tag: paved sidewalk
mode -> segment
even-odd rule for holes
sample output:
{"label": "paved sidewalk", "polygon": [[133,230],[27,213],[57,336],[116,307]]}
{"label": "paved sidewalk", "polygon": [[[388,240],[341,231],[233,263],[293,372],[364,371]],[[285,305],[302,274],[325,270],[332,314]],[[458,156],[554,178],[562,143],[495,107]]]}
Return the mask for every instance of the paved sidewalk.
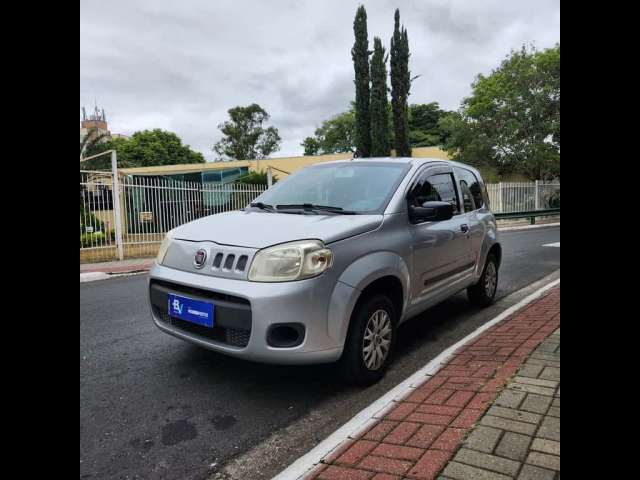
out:
{"label": "paved sidewalk", "polygon": [[560,328],[537,348],[506,387],[463,443],[453,459],[444,470],[441,479],[467,480],[489,478],[499,480],[555,480],[560,478]]}
{"label": "paved sidewalk", "polygon": [[116,261],[96,263],[92,263],[80,264],[80,273],[94,272],[115,273],[124,273],[142,271],[150,270],[149,269],[153,263],[154,258],[141,258],[137,259],[129,259],[121,261]]}
{"label": "paved sidewalk", "polygon": [[376,415],[377,422],[367,430],[353,435],[323,458],[321,462],[303,478],[323,480],[394,480],[407,479],[506,480],[514,478],[525,480],[559,478],[559,354],[560,290],[558,286],[539,299],[487,330],[459,349],[439,371],[405,398],[393,403],[390,408]]}

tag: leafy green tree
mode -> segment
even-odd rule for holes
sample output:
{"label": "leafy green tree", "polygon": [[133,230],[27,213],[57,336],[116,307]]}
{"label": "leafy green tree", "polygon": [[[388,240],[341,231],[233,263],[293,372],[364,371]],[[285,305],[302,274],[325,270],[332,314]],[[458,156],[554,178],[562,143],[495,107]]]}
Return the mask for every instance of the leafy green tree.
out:
{"label": "leafy green tree", "polygon": [[354,65],[355,79],[355,115],[356,125],[355,134],[356,156],[361,157],[369,157],[371,154],[371,131],[369,58],[370,52],[368,48],[367,17],[364,6],[360,6],[357,10],[353,25],[354,27],[355,42],[351,52]]}
{"label": "leafy green tree", "polygon": [[[118,166],[122,168],[140,165],[133,165],[124,160],[121,156],[124,143],[128,140],[121,138],[110,138],[105,134],[100,142],[89,142],[86,147],[82,156],[86,158],[111,150],[115,150],[118,154]],[[106,154],[99,157],[84,161],[80,163],[80,169],[85,170],[111,170],[111,156]]]}
{"label": "leafy green tree", "polygon": [[443,115],[439,120],[439,126],[446,136],[446,140],[443,146],[448,152],[452,158],[458,161],[479,167],[492,165],[492,148],[488,137],[479,129],[477,124],[467,121],[461,113],[457,112],[450,112]]}
{"label": "leafy green tree", "polygon": [[437,102],[433,102],[426,104],[413,104],[409,106],[409,117],[408,122],[410,143],[412,147],[419,147],[438,146],[443,145],[446,141],[447,132],[443,131],[439,124],[440,119],[449,112],[442,111]]}
{"label": "leafy green tree", "polygon": [[404,26],[400,28],[400,18],[399,9],[396,9],[394,17],[394,32],[391,39],[390,54],[391,92],[391,100],[393,113],[394,135],[394,145],[397,156],[411,157],[411,149],[409,139],[408,112],[408,98],[410,90],[411,78],[408,66],[409,56],[408,34]]}
{"label": "leafy green tree", "polygon": [[472,95],[463,100],[460,114],[446,116],[439,122],[449,136],[445,145],[454,158],[477,165],[484,163],[494,166],[500,174],[514,172],[523,173],[531,179],[545,179],[559,177],[560,157],[560,45],[540,51],[524,47],[519,51],[512,51],[496,70],[487,76],[479,75],[472,85]]}
{"label": "leafy green tree", "polygon": [[[85,157],[108,150],[115,149],[117,153],[118,166],[121,168],[134,167],[166,165],[204,163],[205,159],[201,153],[193,150],[187,145],[183,145],[181,139],[174,133],[157,129],[136,132],[129,139],[119,138],[113,138],[105,142],[97,144],[86,150]],[[102,170],[111,168],[111,160],[109,154],[83,162],[80,168],[91,170]]]}
{"label": "leafy green tree", "polygon": [[223,134],[223,138],[214,145],[213,150],[218,156],[218,160],[231,159],[247,160],[262,159],[279,150],[281,139],[277,128],[273,127],[264,128],[262,124],[269,120],[270,116],[260,105],[254,103],[246,107],[238,106],[228,110],[230,119],[218,125]]}
{"label": "leafy green tree", "polygon": [[92,152],[101,153],[101,146],[108,138],[108,133],[98,133],[98,129],[94,127],[88,130],[87,134],[84,136],[80,142],[80,157],[85,158],[92,155]]}
{"label": "leafy green tree", "polygon": [[375,157],[390,155],[389,115],[389,104],[387,94],[388,89],[387,84],[387,73],[386,64],[388,57],[383,46],[380,38],[374,36],[374,51],[371,61],[371,155]]}
{"label": "leafy green tree", "polygon": [[319,139],[315,137],[306,137],[301,144],[304,149],[304,156],[309,156],[318,155],[321,150],[321,144]]}
{"label": "leafy green tree", "polygon": [[350,110],[337,115],[328,120],[324,121],[320,127],[315,132],[315,136],[305,138],[301,145],[305,148],[305,155],[328,154],[355,152],[355,140],[356,120],[354,106]]}

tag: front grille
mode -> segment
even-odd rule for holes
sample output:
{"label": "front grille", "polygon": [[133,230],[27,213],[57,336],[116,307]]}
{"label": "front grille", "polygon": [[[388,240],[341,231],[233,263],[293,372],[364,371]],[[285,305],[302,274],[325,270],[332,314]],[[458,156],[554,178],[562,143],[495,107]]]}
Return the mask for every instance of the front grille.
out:
{"label": "front grille", "polygon": [[160,280],[153,280],[151,285],[158,285],[177,293],[181,293],[187,295],[193,295],[213,300],[232,302],[237,304],[249,306],[250,302],[245,298],[225,294],[197,288]]}
{"label": "front grille", "polygon": [[[154,314],[161,322],[176,329],[235,347],[243,348],[248,345],[251,333],[251,310],[250,303],[247,299],[239,297],[160,280],[153,279],[150,285],[151,302]],[[205,301],[210,300],[215,306],[215,320],[212,328],[187,322],[168,315],[167,292],[172,292]]]}
{"label": "front grille", "polygon": [[248,259],[247,255],[240,255],[238,256],[233,253],[219,252],[215,254],[214,259],[212,263],[212,267],[213,271],[223,269],[224,271],[228,271],[243,272],[246,267]]}
{"label": "front grille", "polygon": [[243,348],[247,346],[250,338],[251,331],[232,328],[228,328],[217,326],[211,328],[195,324],[178,319],[174,317],[170,317],[166,311],[154,306],[154,312],[156,316],[163,323],[183,331],[236,347]]}
{"label": "front grille", "polygon": [[242,347],[246,347],[248,344],[250,336],[250,331],[238,329],[228,328],[224,330],[226,330],[226,343],[235,346]]}
{"label": "front grille", "polygon": [[225,262],[224,263],[224,268],[227,270],[231,270],[232,267],[235,259],[235,255],[233,254],[229,254],[226,258]]}
{"label": "front grille", "polygon": [[241,255],[243,256],[240,256],[236,265],[236,270],[239,271],[244,271],[245,268],[247,263],[248,257],[245,255]]}

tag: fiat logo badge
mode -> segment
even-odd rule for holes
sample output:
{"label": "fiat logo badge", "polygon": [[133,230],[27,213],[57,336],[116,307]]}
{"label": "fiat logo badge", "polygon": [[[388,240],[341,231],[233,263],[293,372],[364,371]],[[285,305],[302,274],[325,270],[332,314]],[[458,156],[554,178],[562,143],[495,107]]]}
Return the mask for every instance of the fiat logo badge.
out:
{"label": "fiat logo badge", "polygon": [[194,263],[195,267],[199,269],[203,267],[205,263],[207,256],[207,251],[203,249],[199,249],[199,250],[195,252]]}

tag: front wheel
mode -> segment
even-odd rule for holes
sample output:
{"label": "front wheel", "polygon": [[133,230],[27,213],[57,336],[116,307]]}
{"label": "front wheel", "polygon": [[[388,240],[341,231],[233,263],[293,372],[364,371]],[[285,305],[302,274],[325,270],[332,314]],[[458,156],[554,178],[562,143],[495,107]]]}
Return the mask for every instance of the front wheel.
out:
{"label": "front wheel", "polygon": [[471,302],[481,307],[485,307],[491,305],[494,301],[495,295],[497,290],[498,276],[498,262],[496,256],[493,254],[489,254],[486,261],[480,280],[474,285],[468,288],[467,291],[468,297]]}
{"label": "front wheel", "polygon": [[387,296],[380,294],[376,294],[366,299],[359,304],[352,316],[351,323],[340,362],[340,366],[343,376],[348,383],[360,385],[370,385],[380,380],[383,376],[391,360],[395,342],[397,318],[393,304]]}

